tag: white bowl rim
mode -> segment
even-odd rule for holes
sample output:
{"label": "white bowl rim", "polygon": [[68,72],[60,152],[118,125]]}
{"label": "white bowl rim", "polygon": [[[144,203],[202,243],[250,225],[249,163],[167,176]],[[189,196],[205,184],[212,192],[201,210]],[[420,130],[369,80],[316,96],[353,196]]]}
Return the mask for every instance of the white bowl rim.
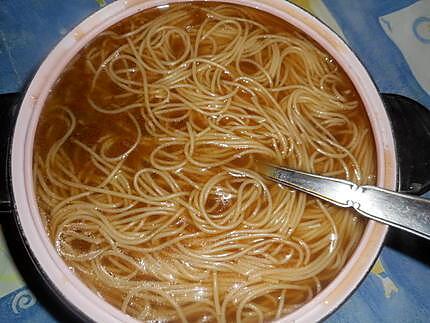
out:
{"label": "white bowl rim", "polygon": [[[34,135],[41,110],[50,89],[70,59],[91,39],[101,31],[128,16],[145,9],[178,2],[187,2],[199,0],[124,0],[114,2],[98,11],[86,19],[65,36],[51,52],[37,71],[24,96],[18,116],[12,141],[11,158],[12,189],[18,221],[27,243],[37,261],[40,268],[66,301],[72,304],[88,317],[96,321],[136,322],[136,320],[126,315],[103,300],[82,283],[68,268],[56,252],[48,237],[40,217],[33,188],[32,164]],[[234,3],[252,7],[268,12],[281,18],[301,29],[329,52],[347,73],[362,99],[371,123],[377,150],[378,174],[378,185],[393,190],[396,183],[396,164],[394,143],[389,120],[378,92],[366,70],[352,51],[334,32],[316,18],[297,6],[283,0],[223,0],[222,2]],[[370,269],[380,250],[388,227],[371,221],[367,225],[361,242],[344,268],[327,287],[307,304],[279,320],[283,322],[306,322],[320,320],[336,309],[355,289]]]}

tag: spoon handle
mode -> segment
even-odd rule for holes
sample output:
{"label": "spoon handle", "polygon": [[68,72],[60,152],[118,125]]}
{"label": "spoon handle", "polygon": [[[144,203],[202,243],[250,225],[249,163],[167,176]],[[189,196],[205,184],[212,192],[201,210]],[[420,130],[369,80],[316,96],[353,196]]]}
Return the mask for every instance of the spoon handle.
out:
{"label": "spoon handle", "polygon": [[404,230],[430,240],[430,201],[425,199],[395,192],[372,186],[361,186],[362,193],[358,195],[358,199],[352,207],[365,216],[370,218]]}
{"label": "spoon handle", "polygon": [[430,240],[430,201],[419,197],[399,193],[383,189],[373,186],[358,186],[350,181],[318,175],[271,165],[267,165],[262,169],[262,173],[268,178],[283,185],[291,187],[312,195],[339,206],[344,207],[351,207],[363,215],[374,220],[399,228]]}

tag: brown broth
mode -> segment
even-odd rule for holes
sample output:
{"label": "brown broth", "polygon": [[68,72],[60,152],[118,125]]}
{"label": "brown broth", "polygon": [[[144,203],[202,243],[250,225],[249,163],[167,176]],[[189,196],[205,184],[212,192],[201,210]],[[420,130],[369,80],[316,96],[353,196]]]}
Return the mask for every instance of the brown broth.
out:
{"label": "brown broth", "polygon": [[[90,93],[94,75],[89,68],[86,57],[95,48],[104,48],[105,53],[112,53],[120,46],[127,44],[126,40],[113,40],[102,34],[86,46],[69,64],[56,83],[46,101],[38,126],[35,143],[35,152],[44,161],[50,149],[64,133],[67,122],[58,116],[58,106],[68,107],[76,117],[77,128],[62,148],[78,178],[85,178],[84,182],[88,185],[98,185],[105,175],[92,164],[90,155],[72,141],[76,140],[90,147],[95,147],[106,134],[118,139],[105,151],[108,157],[118,156],[126,152],[135,140],[136,136],[135,126],[127,113],[109,114],[99,112],[92,108],[87,99],[90,95],[97,100],[97,104],[112,107],[141,100],[139,96],[134,94],[118,98],[113,96],[123,93],[121,89],[104,75],[94,92]],[[130,169],[139,169],[152,166],[148,156],[162,143],[159,138],[154,138],[145,127],[146,121],[138,108],[129,111],[139,124],[142,134],[142,138],[137,147],[124,160],[122,172],[128,173]],[[337,89],[350,101],[354,100],[359,101],[359,107],[352,112],[344,113],[360,129],[367,129],[373,151],[367,151],[372,164],[376,166],[374,146],[371,136],[370,125],[359,97],[350,80],[333,59],[327,54],[325,58],[328,62],[327,68],[337,69],[343,85]],[[126,293],[120,289],[116,289],[106,285],[92,273],[85,273],[65,258],[73,270],[93,289],[107,301],[120,308]],[[258,22],[269,29],[271,33],[292,34],[306,39],[321,51],[321,47],[296,29],[279,18],[263,12],[249,8],[245,10]],[[123,34],[164,14],[165,9],[150,9],[137,14],[109,28],[106,35],[112,32]],[[308,224],[319,226],[329,233],[329,226],[317,216],[319,208],[317,202],[310,201],[307,205],[307,212],[296,229],[311,246],[317,244],[306,229]],[[218,194],[211,194],[205,205],[214,214],[221,214],[234,205],[234,199],[229,197],[230,192],[238,189],[242,183],[233,181],[230,188],[223,188]],[[187,175],[192,181],[204,183],[222,170],[219,166],[209,169],[202,167],[195,167],[190,170],[185,169],[177,172]],[[211,120],[202,114],[193,111],[187,119],[174,122],[160,121],[170,129],[186,129],[188,120],[192,120],[196,126],[205,129]],[[186,27],[188,31],[196,29],[207,16],[200,7],[212,8],[218,4],[201,3],[183,4],[193,10],[193,18]],[[338,142],[343,143],[349,140],[350,135],[340,120],[330,127],[333,136]],[[212,144],[207,144],[198,150],[206,155],[210,151],[228,156],[241,152],[241,150],[234,151],[230,148]],[[51,207],[38,195],[40,208],[46,216],[48,230],[54,242],[56,238],[52,226]],[[234,168],[241,168],[252,163],[253,158],[267,160],[266,156],[256,154],[234,159],[228,166]],[[187,230],[195,233],[199,230],[191,225],[192,221],[188,216],[182,215],[171,225],[178,230],[188,224]],[[254,301],[265,308],[275,308],[278,304],[271,304],[282,295],[274,291],[271,298],[260,297]],[[322,287],[332,280],[338,270],[328,268],[318,275]],[[301,261],[292,248],[288,247],[279,252],[282,258],[294,253],[287,267],[292,268]],[[291,299],[295,305],[308,301],[304,295],[288,289],[285,294],[286,299]],[[112,257],[110,261],[104,257],[102,263],[120,271],[121,266],[128,266],[123,259]],[[178,58],[186,51],[179,38],[174,38],[171,44],[171,51]],[[196,250],[205,246],[208,242],[199,236],[188,243],[187,247]],[[85,252],[90,251],[90,244],[81,240],[72,241],[73,248]],[[192,321],[210,316],[210,312],[203,304],[201,312],[192,314],[188,318]],[[220,274],[220,279],[226,279],[221,285],[233,280],[242,281],[243,277],[235,273]],[[251,74],[259,71],[254,64],[244,62],[240,68],[246,73]],[[185,112],[180,110],[158,115],[168,119],[176,118],[181,119]],[[134,281],[152,281],[154,276],[140,272],[131,279]],[[219,124],[225,126],[235,124],[235,120],[226,114]],[[173,189],[160,178],[155,176],[158,186],[169,192]],[[252,99],[249,93],[239,91],[237,95],[250,104]],[[143,256],[137,251],[121,251],[128,256],[139,259]],[[309,263],[327,251],[326,248],[314,252],[309,259]],[[149,84],[155,82],[160,76],[149,71],[147,75]],[[132,81],[143,82],[142,76],[137,72],[130,72]],[[328,164],[316,163],[315,172],[325,172]],[[248,207],[245,217],[251,216],[252,210],[259,207],[259,203],[255,202]],[[121,203],[122,199],[115,197],[111,199],[99,196],[104,203],[112,202]],[[167,254],[159,256],[174,267],[175,262]],[[294,58],[291,63],[305,69],[304,63],[300,59]],[[288,97],[290,89],[279,92],[278,100]],[[364,181],[370,182],[374,180],[375,166]],[[157,217],[148,217],[156,230],[159,225]],[[173,145],[166,152],[173,154],[182,147]],[[310,283],[311,279],[305,279],[302,284],[311,284],[315,294],[319,287]],[[363,220],[356,218],[357,226],[356,230],[363,230]],[[349,242],[346,238],[340,242],[342,248],[349,247]],[[165,237],[158,240],[158,245],[167,242],[172,237]],[[228,321],[235,319],[234,310],[228,313]],[[335,170],[343,168],[338,161],[333,161]],[[191,183],[184,183],[183,190],[191,190]],[[118,61],[116,68],[125,68],[124,62]],[[248,124],[256,127],[260,124],[253,119]],[[106,218],[114,218],[116,213],[105,213]],[[211,49],[209,45],[201,50],[210,54]],[[265,57],[272,54],[266,49],[261,55]],[[222,79],[231,80],[232,76],[223,74]],[[139,202],[134,207],[145,207],[145,203]],[[249,115],[242,115],[242,122],[248,120]],[[315,148],[309,148],[309,154],[315,154]],[[335,208],[327,205],[327,210],[335,212]],[[180,104],[180,100],[171,100],[172,104]],[[341,217],[336,215],[336,221],[342,223]],[[60,196],[66,189],[57,189]],[[333,176],[344,177],[343,173],[337,173]],[[354,165],[350,162],[347,166],[353,169]],[[163,307],[160,302],[154,309]],[[153,102],[161,99],[154,96]],[[76,189],[73,194],[78,194],[80,190]],[[243,225],[241,229],[246,229],[248,225]],[[132,315],[138,315],[132,311],[128,311]],[[47,175],[43,172],[42,176],[47,179]],[[183,5],[171,5],[175,8]],[[276,186],[268,183],[270,188]],[[103,241],[104,247],[109,245]],[[351,251],[345,257],[350,257]],[[301,111],[300,105],[296,108]],[[260,206],[265,206],[264,201]],[[41,186],[37,184],[39,191]]]}

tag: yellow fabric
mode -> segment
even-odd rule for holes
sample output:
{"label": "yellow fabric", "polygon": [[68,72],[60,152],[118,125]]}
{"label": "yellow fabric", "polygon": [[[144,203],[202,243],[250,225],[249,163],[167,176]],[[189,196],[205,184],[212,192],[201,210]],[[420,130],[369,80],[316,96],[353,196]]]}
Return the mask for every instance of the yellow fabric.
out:
{"label": "yellow fabric", "polygon": [[312,1],[308,0],[289,0],[293,3],[309,11],[311,11],[311,7],[310,2]]}
{"label": "yellow fabric", "polygon": [[373,273],[377,275],[381,274],[385,272],[385,270],[380,259],[378,259],[375,263],[371,271]]}

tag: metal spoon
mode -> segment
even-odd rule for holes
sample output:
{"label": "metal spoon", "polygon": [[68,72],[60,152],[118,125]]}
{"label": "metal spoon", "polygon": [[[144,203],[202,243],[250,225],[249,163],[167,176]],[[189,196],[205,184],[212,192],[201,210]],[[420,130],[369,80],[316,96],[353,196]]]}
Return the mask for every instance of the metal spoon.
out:
{"label": "metal spoon", "polygon": [[430,190],[430,111],[414,100],[395,94],[381,94],[382,98],[385,104],[387,113],[390,119],[396,145],[397,175],[398,173],[396,192],[391,191],[372,186],[358,186],[352,182],[293,170],[276,166],[266,166],[263,171],[267,177],[277,182],[297,189],[318,197],[342,207],[352,207],[364,216],[376,220],[412,233],[430,240],[430,200],[413,196],[410,194],[422,194]]}
{"label": "metal spoon", "polygon": [[373,186],[359,186],[349,181],[313,174],[272,165],[265,165],[262,169],[263,174],[268,178],[283,185],[291,187],[317,197],[341,207],[351,207],[363,215],[369,218],[401,229],[425,238],[430,240],[430,200],[425,199],[414,196],[391,191]]}

